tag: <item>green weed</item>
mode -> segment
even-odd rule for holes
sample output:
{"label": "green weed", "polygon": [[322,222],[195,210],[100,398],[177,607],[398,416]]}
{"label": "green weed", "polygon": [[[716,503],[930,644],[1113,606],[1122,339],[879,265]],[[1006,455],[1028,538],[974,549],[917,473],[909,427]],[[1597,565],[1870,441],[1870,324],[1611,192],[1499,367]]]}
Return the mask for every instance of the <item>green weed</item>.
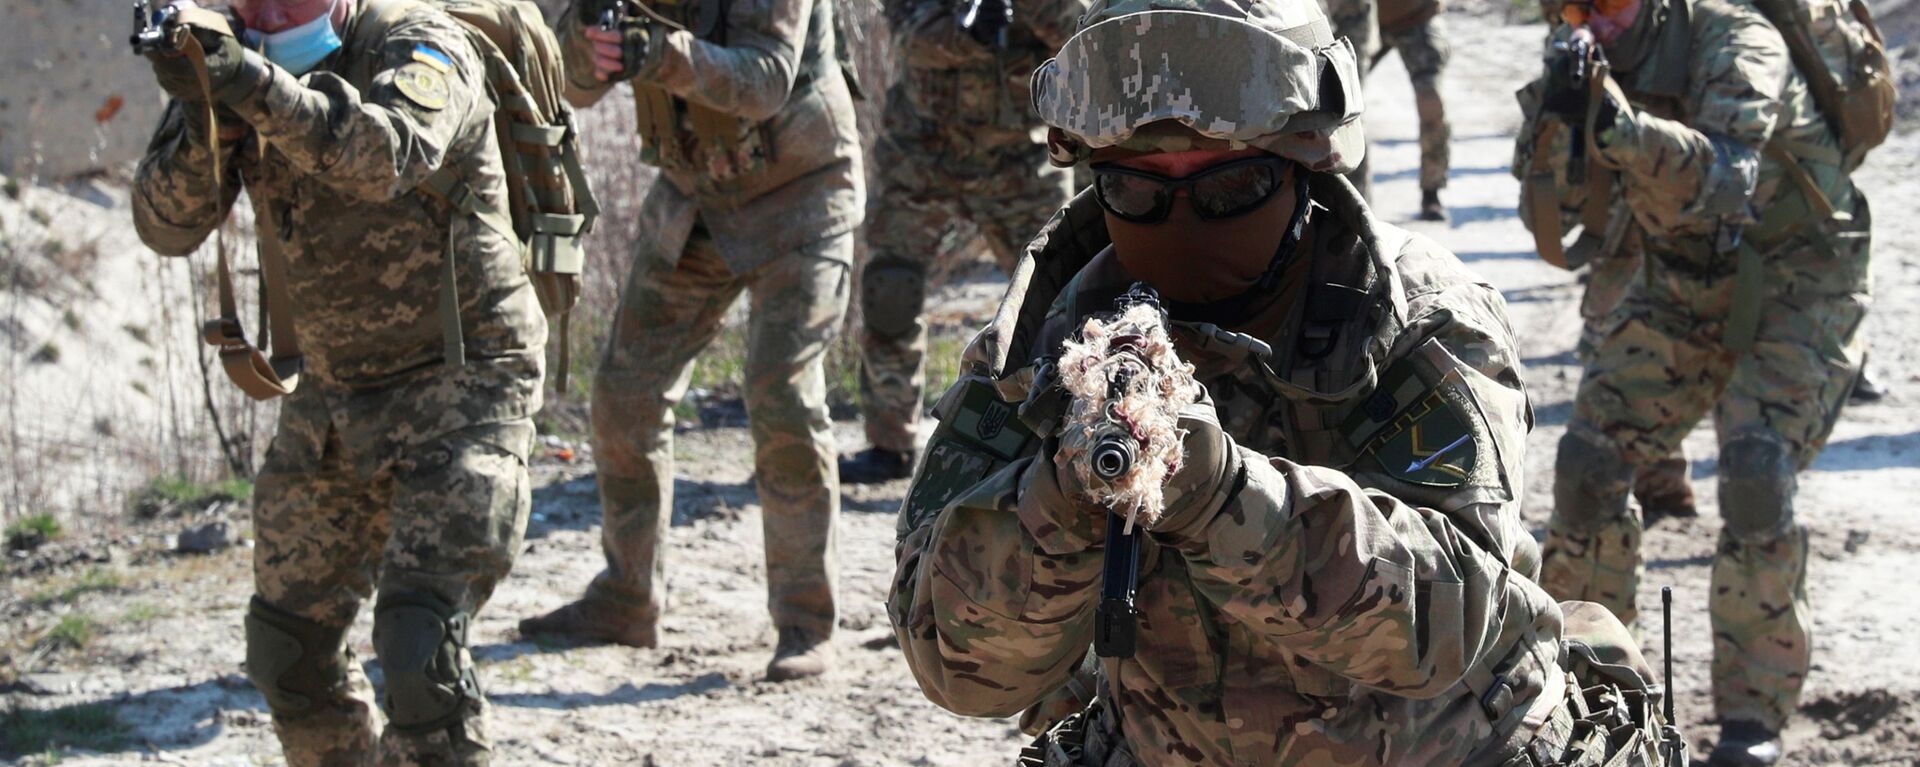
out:
{"label": "green weed", "polygon": [[72,614],[63,617],[42,638],[42,642],[53,647],[77,650],[85,648],[98,634],[98,623],[86,615]]}
{"label": "green weed", "polygon": [[57,518],[47,513],[27,515],[5,527],[5,537],[6,545],[9,550],[31,550],[62,535],[63,529]]}
{"label": "green weed", "polygon": [[118,572],[101,568],[93,568],[79,576],[38,592],[29,598],[35,607],[43,608],[55,605],[72,604],[85,594],[115,591],[123,587],[124,581]]}
{"label": "green weed", "polygon": [[124,614],[124,620],[130,624],[142,624],[151,622],[167,615],[166,611],[159,606],[148,602],[139,602],[130,606]]}

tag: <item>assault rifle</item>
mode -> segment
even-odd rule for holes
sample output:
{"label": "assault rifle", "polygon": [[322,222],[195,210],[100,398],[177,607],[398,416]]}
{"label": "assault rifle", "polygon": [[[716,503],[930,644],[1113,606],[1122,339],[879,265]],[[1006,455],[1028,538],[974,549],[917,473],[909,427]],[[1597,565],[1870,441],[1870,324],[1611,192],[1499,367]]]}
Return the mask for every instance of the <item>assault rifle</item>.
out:
{"label": "assault rifle", "polygon": [[1138,610],[1135,604],[1140,537],[1136,516],[1150,523],[1159,515],[1161,485],[1181,459],[1180,433],[1176,426],[1179,410],[1198,393],[1189,368],[1174,357],[1158,296],[1147,286],[1139,283],[1118,299],[1111,320],[1089,320],[1077,341],[1070,343],[1060,362],[1062,382],[1075,400],[1070,428],[1078,430],[1085,451],[1067,456],[1094,500],[1108,509],[1101,598],[1096,610],[1094,648],[1100,657],[1130,657],[1135,653]]}
{"label": "assault rifle", "polygon": [[1012,23],[1014,12],[1012,0],[968,0],[961,9],[958,18],[959,28],[980,43],[997,51],[1006,49],[1008,42],[1008,31]]}
{"label": "assault rifle", "polygon": [[1571,151],[1568,181],[1576,185],[1585,183],[1587,164],[1586,159],[1585,120],[1588,99],[1593,90],[1593,79],[1603,74],[1604,53],[1585,29],[1578,29],[1566,39],[1552,41],[1546,59],[1548,83],[1560,86],[1546,94],[1549,101],[1557,98],[1565,103],[1557,104],[1562,115],[1568,117],[1567,126],[1570,130]]}
{"label": "assault rifle", "polygon": [[156,53],[172,53],[178,51],[184,29],[180,16],[180,8],[171,2],[156,8],[151,0],[136,0],[133,9],[134,33],[129,37],[134,53],[141,55]]}

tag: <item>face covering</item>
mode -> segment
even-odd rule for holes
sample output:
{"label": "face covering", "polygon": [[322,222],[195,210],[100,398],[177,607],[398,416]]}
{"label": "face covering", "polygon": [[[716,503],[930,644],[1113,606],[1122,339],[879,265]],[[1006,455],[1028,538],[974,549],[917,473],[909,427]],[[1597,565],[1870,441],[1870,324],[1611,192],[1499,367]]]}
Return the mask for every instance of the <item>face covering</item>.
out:
{"label": "face covering", "polygon": [[325,13],[306,23],[274,33],[264,34],[251,30],[246,32],[248,46],[262,49],[266,58],[294,75],[305,74],[343,45],[332,23],[332,17],[338,0]]}
{"label": "face covering", "polygon": [[1664,0],[1641,0],[1641,8],[1630,26],[1611,44],[1604,46],[1609,62],[1616,72],[1633,72],[1656,46],[1656,36],[1664,24],[1666,6]]}
{"label": "face covering", "polygon": [[1293,204],[1288,206],[1285,193],[1277,194],[1262,207],[1234,218],[1209,221],[1198,218],[1185,197],[1176,200],[1166,220],[1153,224],[1135,224],[1107,216],[1108,229],[1116,248],[1149,255],[1152,259],[1179,258],[1188,270],[1200,265],[1191,260],[1221,253],[1268,253],[1263,271],[1243,290],[1231,296],[1206,301],[1182,301],[1163,294],[1162,303],[1175,319],[1212,323],[1225,327],[1237,327],[1279,298],[1275,289],[1301,238],[1311,204],[1308,180],[1295,170]]}

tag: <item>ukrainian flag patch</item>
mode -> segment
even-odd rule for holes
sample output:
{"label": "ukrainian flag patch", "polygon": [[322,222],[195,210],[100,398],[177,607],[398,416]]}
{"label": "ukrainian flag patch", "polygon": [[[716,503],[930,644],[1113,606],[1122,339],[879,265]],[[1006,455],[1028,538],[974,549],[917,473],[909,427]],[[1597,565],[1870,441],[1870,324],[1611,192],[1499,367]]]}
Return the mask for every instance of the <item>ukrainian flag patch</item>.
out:
{"label": "ukrainian flag patch", "polygon": [[449,74],[454,66],[450,57],[441,52],[426,46],[422,45],[416,47],[412,54],[412,60],[427,65],[442,74]]}

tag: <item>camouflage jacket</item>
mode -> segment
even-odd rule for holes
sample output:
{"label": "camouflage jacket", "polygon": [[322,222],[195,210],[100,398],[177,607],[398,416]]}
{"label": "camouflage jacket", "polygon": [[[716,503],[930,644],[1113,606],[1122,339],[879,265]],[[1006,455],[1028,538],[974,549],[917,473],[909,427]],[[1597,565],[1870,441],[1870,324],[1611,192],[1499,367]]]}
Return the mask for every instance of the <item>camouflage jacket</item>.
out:
{"label": "camouflage jacket", "polygon": [[[1273,353],[1212,326],[1172,319],[1177,347],[1206,387],[1246,471],[1244,484],[1200,506],[1215,512],[1147,537],[1140,566],[1138,653],[1128,660],[1102,660],[1131,750],[1146,764],[1457,764],[1495,740],[1540,724],[1562,701],[1559,608],[1530,578],[1538,571],[1538,549],[1519,518],[1525,436],[1532,420],[1501,295],[1432,242],[1374,219],[1344,180],[1316,173],[1311,247],[1265,314],[1281,318],[1258,336]],[[993,324],[970,345],[961,379],[935,409],[942,419],[902,511],[889,613],[908,661],[928,698],[960,714],[994,716],[1016,713],[1063,684],[1089,649],[1099,584],[1105,526],[1091,515],[1069,514],[1041,439],[1017,433],[1005,414],[1027,397],[1036,364],[1089,312],[1105,311],[1126,282],[1106,245],[1101,213],[1084,193],[1044,229]]]}
{"label": "camouflage jacket", "polygon": [[[635,84],[653,84],[669,93],[681,118],[673,139],[698,158],[718,150],[685,120],[689,103],[734,117],[764,145],[763,165],[738,176],[687,167],[662,167],[669,189],[650,195],[643,231],[664,242],[682,242],[698,218],[712,234],[730,268],[738,274],[806,244],[853,230],[864,217],[865,186],[852,97],[836,58],[832,0],[735,0],[722,4],[726,14],[710,40],[658,27]],[[568,99],[580,107],[598,102],[613,86],[594,80],[590,46],[571,7],[562,13],[558,26],[568,68]],[[662,137],[642,136],[657,144]]]}
{"label": "camouflage jacket", "polygon": [[[177,102],[169,107],[137,171],[133,194],[135,224],[144,242],[163,255],[188,255],[224,220],[243,187],[250,201],[262,235],[277,229],[288,268],[292,308],[309,367],[300,389],[327,401],[341,425],[370,439],[418,440],[468,425],[527,417],[539,408],[546,324],[523,268],[519,246],[508,237],[417,187],[433,173],[446,166],[498,209],[506,209],[507,195],[482,62],[458,23],[422,3],[402,16],[378,50],[341,49],[314,71],[298,78],[277,67],[257,95],[236,110],[254,130],[236,146],[222,144],[224,178],[215,196],[204,126]],[[443,364],[444,326],[439,311],[444,269],[450,251],[454,260],[467,364],[456,371]]]}
{"label": "camouflage jacket", "polygon": [[1040,124],[1031,110],[1031,73],[1065,43],[1090,5],[1088,0],[1011,0],[1015,10],[1005,49],[997,50],[980,43],[958,27],[957,14],[964,4],[951,0],[905,0],[890,8],[896,46],[906,66],[889,109],[889,137],[896,140],[903,134],[918,136],[935,155],[964,157],[986,148],[1013,147],[1017,150],[1032,150],[1032,130]]}
{"label": "camouflage jacket", "polygon": [[[1633,71],[1612,74],[1631,106],[1621,110],[1604,142],[1594,142],[1598,165],[1615,171],[1616,216],[1632,216],[1626,242],[1640,242],[1670,266],[1711,276],[1731,270],[1731,258],[1708,263],[1717,241],[1738,230],[1764,252],[1808,230],[1801,224],[1818,222],[1807,189],[1792,179],[1780,156],[1791,156],[1839,212],[1851,211],[1860,196],[1841,166],[1840,146],[1814,103],[1804,78],[1794,67],[1780,34],[1753,8],[1723,0],[1667,0],[1664,23],[1652,49]],[[1515,173],[1523,173],[1535,151],[1549,151],[1558,178],[1563,221],[1570,227],[1584,201],[1585,188],[1564,181],[1568,145],[1562,130],[1551,147],[1532,146],[1539,122],[1539,105],[1545,79],[1532,82],[1518,94],[1526,118],[1515,153]]]}

